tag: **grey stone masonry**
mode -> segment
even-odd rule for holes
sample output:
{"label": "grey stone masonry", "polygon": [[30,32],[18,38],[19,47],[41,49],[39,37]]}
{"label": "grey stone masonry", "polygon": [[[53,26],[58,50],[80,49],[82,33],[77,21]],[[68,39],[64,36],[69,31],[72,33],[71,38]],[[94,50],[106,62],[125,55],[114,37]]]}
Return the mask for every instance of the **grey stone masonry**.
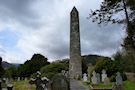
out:
{"label": "grey stone masonry", "polygon": [[80,38],[79,23],[79,14],[76,8],[74,7],[71,12],[70,15],[70,57],[69,68],[70,78],[75,78],[77,79],[82,78],[82,66],[81,55],[80,42]]}

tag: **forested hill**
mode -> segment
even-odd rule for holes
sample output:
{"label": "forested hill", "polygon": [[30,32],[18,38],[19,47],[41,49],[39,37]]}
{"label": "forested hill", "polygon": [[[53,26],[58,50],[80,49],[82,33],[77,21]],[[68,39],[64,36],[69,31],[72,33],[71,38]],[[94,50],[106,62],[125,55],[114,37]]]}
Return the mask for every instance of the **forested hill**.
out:
{"label": "forested hill", "polygon": [[89,64],[95,65],[97,61],[102,59],[103,57],[104,59],[104,56],[94,55],[85,55],[81,57],[83,58],[81,59],[85,60],[86,63]]}
{"label": "forested hill", "polygon": [[[86,60],[84,61],[88,64],[86,65],[90,64],[95,65],[97,61],[102,59],[103,57],[104,59],[104,56],[94,55],[89,54],[91,55],[83,55],[82,58],[84,60]],[[59,62],[67,64],[69,64],[69,59],[61,59],[63,60],[58,60],[54,62]]]}

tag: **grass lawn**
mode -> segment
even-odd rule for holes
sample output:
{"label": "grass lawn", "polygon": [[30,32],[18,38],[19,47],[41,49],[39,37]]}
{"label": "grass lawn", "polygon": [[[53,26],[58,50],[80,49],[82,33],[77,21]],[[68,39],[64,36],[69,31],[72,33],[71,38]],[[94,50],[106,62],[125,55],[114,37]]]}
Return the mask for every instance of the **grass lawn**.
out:
{"label": "grass lawn", "polygon": [[35,90],[36,86],[34,85],[32,85],[32,86],[28,88],[28,81],[27,80],[23,80],[23,81],[12,82],[13,86],[15,89],[16,90]]}
{"label": "grass lawn", "polygon": [[[133,82],[128,80],[123,82],[124,90],[135,90],[135,82]],[[111,82],[109,86],[105,86],[103,85],[105,84],[101,83],[97,86],[93,86],[93,88],[109,88],[107,89],[112,88],[112,84]],[[90,83],[88,82],[84,82],[82,83],[90,88]]]}

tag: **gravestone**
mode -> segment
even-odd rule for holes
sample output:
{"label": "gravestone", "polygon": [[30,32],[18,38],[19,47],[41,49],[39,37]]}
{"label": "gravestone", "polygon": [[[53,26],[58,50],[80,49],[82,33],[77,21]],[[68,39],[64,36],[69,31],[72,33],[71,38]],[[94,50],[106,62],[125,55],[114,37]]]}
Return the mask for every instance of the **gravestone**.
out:
{"label": "gravestone", "polygon": [[69,87],[69,83],[64,75],[55,75],[53,78],[51,86],[51,90],[70,90]]}
{"label": "gravestone", "polygon": [[69,68],[70,78],[74,79],[72,78],[81,79],[82,77],[82,64],[81,55],[80,42],[80,38],[79,23],[79,13],[75,7],[74,7],[71,12],[70,15],[70,53]]}
{"label": "gravestone", "polygon": [[20,81],[20,77],[18,77],[17,81]]}
{"label": "gravestone", "polygon": [[116,83],[112,83],[112,90],[124,90],[122,86],[123,85],[117,85]]}
{"label": "gravestone", "polygon": [[7,84],[8,83],[8,79],[7,77],[5,83]]}
{"label": "gravestone", "polygon": [[118,85],[122,85],[122,80],[123,82],[121,75],[120,77],[120,72],[117,72],[116,81],[117,86]]}
{"label": "gravestone", "polygon": [[61,71],[62,75],[65,75],[66,71],[64,70]]}
{"label": "gravestone", "polygon": [[106,71],[104,70],[102,70],[102,82],[104,82],[104,80],[107,76]]}
{"label": "gravestone", "polygon": [[2,84],[1,86],[2,82],[0,78],[0,90],[2,90]]}
{"label": "gravestone", "polygon": [[87,71],[88,73],[88,78],[90,78],[90,73],[92,68],[92,64],[89,64],[88,67]]}
{"label": "gravestone", "polygon": [[36,74],[36,79],[31,78],[29,82],[29,84],[35,84],[36,86],[36,90],[43,90],[48,86],[46,86],[49,80],[50,79],[48,79],[45,77],[41,78],[41,74],[38,70]]}
{"label": "gravestone", "polygon": [[100,83],[101,81],[100,74],[98,73],[96,74],[97,80],[97,82]]}
{"label": "gravestone", "polygon": [[110,81],[108,77],[107,76],[104,80],[104,85],[109,86],[110,85]]}
{"label": "gravestone", "polygon": [[96,75],[96,72],[94,70],[92,74],[93,76],[92,75],[91,79],[93,85],[97,85],[98,83]]}
{"label": "gravestone", "polygon": [[83,75],[83,81],[86,82],[87,80],[87,74],[85,72]]}
{"label": "gravestone", "polygon": [[13,90],[13,85],[12,84],[8,84],[7,86],[7,90]]}

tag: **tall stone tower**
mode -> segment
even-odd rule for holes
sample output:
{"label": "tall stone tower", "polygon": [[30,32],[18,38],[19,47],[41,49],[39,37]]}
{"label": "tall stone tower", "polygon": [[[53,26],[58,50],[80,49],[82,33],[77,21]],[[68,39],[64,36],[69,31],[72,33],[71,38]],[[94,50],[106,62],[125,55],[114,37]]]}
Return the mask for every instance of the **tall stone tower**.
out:
{"label": "tall stone tower", "polygon": [[79,23],[79,14],[76,8],[74,7],[71,12],[70,15],[70,55],[69,68],[70,78],[77,78],[77,79],[82,77],[82,64],[81,57],[80,42],[80,38]]}

